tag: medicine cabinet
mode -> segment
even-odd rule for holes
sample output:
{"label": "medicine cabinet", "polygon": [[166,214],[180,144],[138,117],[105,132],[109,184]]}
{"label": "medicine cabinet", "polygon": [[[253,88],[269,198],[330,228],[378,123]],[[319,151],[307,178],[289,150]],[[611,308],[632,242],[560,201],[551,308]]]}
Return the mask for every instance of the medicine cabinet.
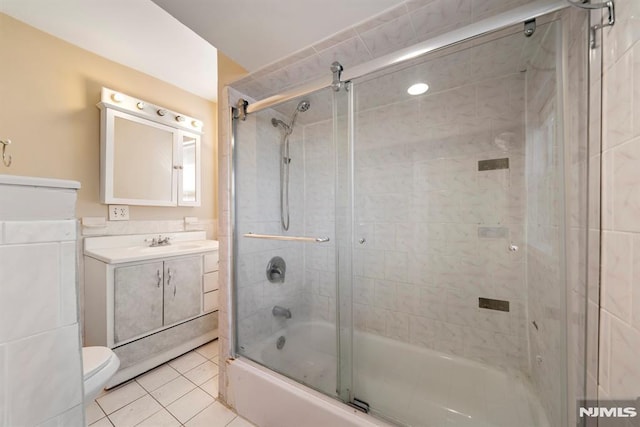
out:
{"label": "medicine cabinet", "polygon": [[101,203],[155,206],[200,206],[201,200],[200,177],[202,122],[198,120],[140,100],[103,87],[100,102],[98,106],[101,110]]}

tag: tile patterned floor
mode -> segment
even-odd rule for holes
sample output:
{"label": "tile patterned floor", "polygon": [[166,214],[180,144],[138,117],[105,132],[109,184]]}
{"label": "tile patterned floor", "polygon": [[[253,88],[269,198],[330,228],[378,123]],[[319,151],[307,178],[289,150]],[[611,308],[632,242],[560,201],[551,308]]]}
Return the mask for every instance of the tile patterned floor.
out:
{"label": "tile patterned floor", "polygon": [[254,426],[217,401],[218,391],[218,341],[215,340],[158,367],[120,386],[102,394],[86,408],[86,423],[92,427],[123,427],[136,426],[159,427],[249,427]]}

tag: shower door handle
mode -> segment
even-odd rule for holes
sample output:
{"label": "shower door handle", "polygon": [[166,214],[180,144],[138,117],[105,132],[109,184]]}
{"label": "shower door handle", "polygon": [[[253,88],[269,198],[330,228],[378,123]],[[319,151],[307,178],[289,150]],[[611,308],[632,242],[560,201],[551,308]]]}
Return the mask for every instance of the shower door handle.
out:
{"label": "shower door handle", "polygon": [[330,237],[321,237],[291,236],[273,235],[261,234],[247,233],[242,236],[249,238],[262,239],[270,240],[291,241],[311,242],[320,243],[325,243],[330,241]]}

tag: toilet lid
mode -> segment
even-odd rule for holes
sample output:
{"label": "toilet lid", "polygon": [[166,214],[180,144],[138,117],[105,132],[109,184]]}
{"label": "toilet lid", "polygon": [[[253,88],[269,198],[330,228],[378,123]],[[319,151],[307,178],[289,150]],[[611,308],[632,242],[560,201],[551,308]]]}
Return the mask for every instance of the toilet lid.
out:
{"label": "toilet lid", "polygon": [[106,365],[108,364],[113,353],[109,348],[96,346],[96,347],[82,347],[83,372],[83,376],[85,379],[93,375]]}

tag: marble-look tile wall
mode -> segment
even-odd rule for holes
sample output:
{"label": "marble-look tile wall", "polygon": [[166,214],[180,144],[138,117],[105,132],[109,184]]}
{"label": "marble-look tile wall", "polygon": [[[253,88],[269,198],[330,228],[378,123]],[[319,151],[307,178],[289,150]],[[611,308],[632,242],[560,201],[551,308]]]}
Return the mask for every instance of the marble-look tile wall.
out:
{"label": "marble-look tile wall", "polygon": [[601,287],[599,397],[604,399],[611,398],[623,398],[634,399],[640,396],[640,365],[637,360],[640,349],[640,30],[640,2],[633,0],[616,0],[616,25],[604,30],[602,44],[603,66],[602,82],[603,86],[602,197],[602,280]]}
{"label": "marble-look tile wall", "polygon": [[[287,308],[291,311],[293,319],[298,320],[306,313],[301,309],[303,286],[303,243],[255,239],[242,237],[247,233],[299,236],[304,235],[303,176],[303,149],[300,139],[301,132],[295,131],[290,137],[290,167],[289,186],[290,222],[288,231],[283,230],[280,221],[280,168],[281,144],[284,133],[282,128],[272,126],[271,119],[275,117],[289,121],[273,110],[265,110],[249,116],[237,126],[235,175],[238,198],[236,207],[237,259],[236,294],[237,298],[238,344],[243,354],[260,359],[261,346],[268,337],[286,325],[285,319],[272,315],[272,309],[275,305]],[[266,273],[267,264],[275,256],[282,257],[287,265],[284,283],[272,283],[267,280]]]}
{"label": "marble-look tile wall", "polygon": [[[0,200],[9,193],[13,196],[5,206],[0,216],[0,426],[35,426],[84,425],[83,384],[76,285],[76,222],[73,218],[75,206],[75,190],[61,190],[58,197],[53,189],[0,184]],[[37,202],[46,198],[50,202],[32,215],[38,217],[53,213],[48,220],[30,218],[24,207],[32,211]],[[26,196],[15,189],[23,189],[32,196]],[[63,203],[65,199],[71,202],[68,210]]]}
{"label": "marble-look tile wall", "polygon": [[310,80],[329,75],[329,65],[334,61],[339,61],[344,67],[352,67],[432,37],[505,11],[526,3],[531,0],[405,0],[397,6],[366,21],[344,30],[250,74],[246,77],[233,83],[234,88],[257,99],[276,94]]}
{"label": "marble-look tile wall", "polygon": [[[477,81],[472,78],[461,86],[360,112],[356,121],[355,199],[356,239],[365,238],[367,243],[354,246],[354,319],[356,328],[410,343],[496,365],[521,369],[526,367],[524,252],[509,252],[510,243],[524,247],[524,76],[518,73]],[[510,300],[510,312],[479,309],[478,297]],[[479,171],[479,160],[509,158],[509,169]],[[374,89],[374,84],[360,88],[365,91]]]}

